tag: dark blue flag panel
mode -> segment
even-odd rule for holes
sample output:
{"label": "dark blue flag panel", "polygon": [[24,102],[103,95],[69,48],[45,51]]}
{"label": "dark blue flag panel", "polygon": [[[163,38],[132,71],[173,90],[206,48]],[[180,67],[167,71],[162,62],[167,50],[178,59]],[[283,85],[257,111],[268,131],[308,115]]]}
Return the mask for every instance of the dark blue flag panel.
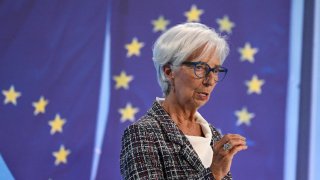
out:
{"label": "dark blue flag panel", "polygon": [[106,10],[106,1],[100,1],[25,1],[9,1],[0,2],[0,86],[1,92],[0,115],[0,154],[7,167],[11,172],[13,177],[17,179],[89,179],[91,169],[100,82],[102,58],[105,32]]}
{"label": "dark blue flag panel", "polygon": [[162,97],[161,92],[156,80],[156,75],[152,60],[152,46],[156,39],[162,32],[178,23],[191,22],[200,22],[214,28],[220,33],[228,37],[231,49],[231,53],[224,65],[230,70],[225,80],[216,86],[211,101],[200,110],[205,118],[224,133],[238,133],[244,135],[247,139],[249,147],[247,151],[239,153],[233,160],[232,173],[236,179],[283,179],[284,133],[286,92],[288,67],[289,4],[289,0],[279,1],[275,0],[263,1],[242,0],[238,1],[152,1],[146,0],[142,1],[128,1],[123,0],[113,2],[111,22],[111,102],[106,132],[98,174],[97,178],[112,177],[111,179],[119,179],[119,151],[121,144],[121,136],[125,128],[144,114],[149,109],[156,97]]}

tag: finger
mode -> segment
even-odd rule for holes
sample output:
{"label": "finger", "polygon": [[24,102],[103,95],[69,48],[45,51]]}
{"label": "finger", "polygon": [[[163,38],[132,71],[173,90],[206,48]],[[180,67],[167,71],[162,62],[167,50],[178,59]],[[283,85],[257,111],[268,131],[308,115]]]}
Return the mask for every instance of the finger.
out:
{"label": "finger", "polygon": [[244,138],[238,135],[225,135],[221,140],[220,142],[216,144],[216,147],[221,148],[224,150],[228,150],[231,149],[232,146],[245,145],[246,145],[246,142]]}
{"label": "finger", "polygon": [[234,139],[235,140],[239,139],[240,140],[245,141],[246,139],[246,138],[238,134],[228,134],[224,135],[221,139],[220,142],[225,143],[229,141]]}
{"label": "finger", "polygon": [[248,146],[246,145],[238,145],[240,146],[236,146],[229,150],[229,154],[233,157],[234,155],[240,151],[242,151],[248,149]]}
{"label": "finger", "polygon": [[233,146],[244,145],[246,145],[246,141],[241,139],[232,139],[227,143],[229,143]]}
{"label": "finger", "polygon": [[246,140],[246,138],[238,134],[228,134],[226,135],[225,135],[227,139],[239,139]]}
{"label": "finger", "polygon": [[227,154],[233,149],[239,146],[247,146],[245,144],[241,145],[236,145],[229,143],[225,143],[221,148],[222,155],[223,154]]}

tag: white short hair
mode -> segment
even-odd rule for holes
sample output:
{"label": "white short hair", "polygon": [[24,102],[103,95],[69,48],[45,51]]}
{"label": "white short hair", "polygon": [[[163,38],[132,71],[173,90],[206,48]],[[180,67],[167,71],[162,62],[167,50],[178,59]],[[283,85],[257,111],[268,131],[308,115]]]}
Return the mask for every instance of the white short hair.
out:
{"label": "white short hair", "polygon": [[170,91],[170,86],[169,82],[164,74],[163,70],[163,66],[169,63],[175,66],[179,65],[186,60],[194,52],[200,48],[203,47],[202,51],[199,58],[207,55],[212,53],[213,48],[215,54],[220,60],[220,64],[222,64],[227,56],[229,52],[229,47],[226,41],[223,37],[216,33],[214,29],[210,29],[210,28],[203,24],[197,23],[183,23],[175,26],[169,29],[158,38],[155,43],[153,49],[153,59],[154,63],[157,73],[157,79],[160,86],[164,95],[167,96]]}

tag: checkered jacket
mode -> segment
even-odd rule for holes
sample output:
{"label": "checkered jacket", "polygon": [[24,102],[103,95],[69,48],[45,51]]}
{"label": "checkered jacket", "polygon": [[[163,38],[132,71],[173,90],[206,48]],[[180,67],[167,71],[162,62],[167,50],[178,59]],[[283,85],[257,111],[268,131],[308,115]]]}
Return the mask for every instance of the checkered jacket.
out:
{"label": "checkered jacket", "polygon": [[[178,128],[166,112],[158,102],[154,102],[152,108],[138,121],[127,128],[124,132],[122,139],[122,148],[120,158],[120,165],[122,177],[129,180],[138,179],[193,179],[214,179],[210,169],[204,167],[201,161],[184,134]],[[210,126],[213,134],[211,145],[220,139],[221,135],[214,127]],[[223,180],[231,180],[232,178],[230,172]]]}

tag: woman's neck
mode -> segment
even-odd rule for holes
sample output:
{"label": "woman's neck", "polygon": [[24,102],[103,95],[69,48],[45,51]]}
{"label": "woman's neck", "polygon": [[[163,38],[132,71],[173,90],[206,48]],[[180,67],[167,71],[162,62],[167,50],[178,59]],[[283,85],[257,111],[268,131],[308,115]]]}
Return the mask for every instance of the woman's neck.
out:
{"label": "woman's neck", "polygon": [[168,95],[163,102],[161,104],[170,116],[172,120],[176,123],[178,127],[184,134],[194,136],[203,136],[203,135],[200,124],[196,122],[196,118],[195,114],[197,110],[195,109],[188,108],[188,107],[180,103]]}
{"label": "woman's neck", "polygon": [[197,110],[186,106],[185,104],[179,103],[176,99],[169,95],[168,95],[162,103],[162,105],[167,112],[169,113],[172,118],[175,117],[175,119],[173,119],[178,121],[177,123],[195,122],[195,114]]}

